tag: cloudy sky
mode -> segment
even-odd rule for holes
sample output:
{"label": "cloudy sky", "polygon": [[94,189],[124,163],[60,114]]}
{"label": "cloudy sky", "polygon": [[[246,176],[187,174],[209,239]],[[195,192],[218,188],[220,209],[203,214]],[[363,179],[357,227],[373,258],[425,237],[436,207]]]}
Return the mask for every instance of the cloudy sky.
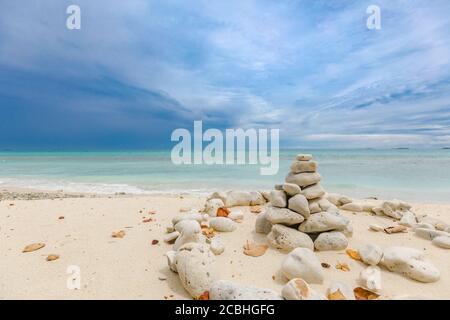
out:
{"label": "cloudy sky", "polygon": [[[226,128],[279,128],[282,147],[441,147],[450,145],[450,1],[441,0],[361,0],[285,0],[232,0],[222,1],[200,0],[157,1],[149,0],[35,0],[23,1],[3,0],[0,5],[0,149],[91,149],[158,148],[170,146],[170,133],[177,127],[191,128],[194,120],[203,120],[205,127]],[[71,3],[81,6],[81,30],[67,30],[66,25],[66,9]],[[381,8],[381,30],[368,30],[366,8],[373,3]]]}

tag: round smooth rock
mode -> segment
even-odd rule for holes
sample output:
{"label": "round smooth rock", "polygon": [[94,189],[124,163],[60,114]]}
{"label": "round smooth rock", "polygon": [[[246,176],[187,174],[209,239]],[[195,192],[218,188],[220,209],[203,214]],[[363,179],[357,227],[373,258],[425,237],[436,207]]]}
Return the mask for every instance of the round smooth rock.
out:
{"label": "round smooth rock", "polygon": [[243,212],[239,211],[232,211],[232,213],[231,211],[227,217],[228,218],[234,221],[242,220],[244,219],[244,215]]}
{"label": "round smooth rock", "polygon": [[175,265],[176,257],[177,252],[173,250],[169,251],[164,255],[166,256],[168,265],[171,270],[176,273],[177,272],[176,263]]}
{"label": "round smooth rock", "polygon": [[307,233],[313,233],[322,232],[340,229],[344,228],[349,222],[347,218],[342,216],[327,212],[322,212],[311,215],[305,222],[301,223],[298,229],[299,231]]}
{"label": "round smooth rock", "polygon": [[315,172],[312,173],[307,172],[303,173],[297,173],[299,174],[290,173],[286,176],[285,180],[287,183],[291,183],[296,184],[302,188],[305,187],[316,184],[317,183],[321,180],[321,175]]}
{"label": "round smooth rock", "polygon": [[322,197],[325,193],[325,191],[319,183],[312,185],[302,189],[302,194],[309,200],[316,199]]}
{"label": "round smooth rock", "polygon": [[213,239],[210,244],[210,249],[215,255],[219,255],[223,253],[225,249],[225,247],[223,243],[218,239]]}
{"label": "round smooth rock", "polygon": [[204,244],[192,243],[187,243],[179,249],[176,255],[175,263],[181,283],[194,299],[198,298],[207,291],[209,291],[212,284],[217,278],[214,254],[213,254],[208,246]]}
{"label": "round smooth rock", "polygon": [[298,185],[291,183],[285,183],[282,185],[282,189],[286,192],[287,195],[292,196],[296,195],[297,194],[301,193],[301,189]]}
{"label": "round smooth rock", "polygon": [[374,266],[379,264],[383,256],[383,252],[382,248],[376,245],[371,244],[367,244],[362,246],[361,246],[358,251],[362,261],[367,264]]}
{"label": "round smooth rock", "polygon": [[360,284],[365,288],[369,290],[374,292],[378,292],[382,289],[381,284],[381,272],[379,267],[377,266],[370,266],[361,271],[359,279]]}
{"label": "round smooth rock", "polygon": [[312,239],[306,234],[289,227],[279,224],[277,224],[272,226],[271,232],[267,236],[269,244],[275,248],[285,251],[289,252],[296,248],[300,247],[307,248],[313,251],[314,245]]}
{"label": "round smooth rock", "polygon": [[179,222],[185,220],[193,220],[199,222],[199,223],[207,220],[209,216],[207,215],[209,214],[191,213],[187,213],[189,214],[185,214],[179,215],[177,216],[172,219],[172,223],[174,226]]}
{"label": "round smooth rock", "polygon": [[271,231],[272,227],[272,223],[267,219],[267,213],[265,212],[261,212],[263,213],[258,214],[255,222],[255,232],[258,233],[267,234]]}
{"label": "round smooth rock", "polygon": [[271,205],[275,207],[284,208],[286,208],[287,204],[287,198],[286,193],[282,190],[272,190],[271,193]]}
{"label": "round smooth rock", "polygon": [[399,222],[399,224],[407,227],[412,227],[416,225],[417,221],[415,216],[414,213],[410,212],[411,211],[406,211],[402,216]]}
{"label": "round smooth rock", "polygon": [[285,208],[281,208],[271,207],[269,206],[266,210],[266,215],[267,219],[270,223],[275,224],[293,225],[298,224],[304,221],[304,217],[300,214],[289,209]]}
{"label": "round smooth rock", "polygon": [[317,284],[322,284],[324,279],[323,274],[321,263],[315,255],[313,251],[307,248],[296,248],[287,255],[281,266],[281,270],[285,277],[289,279],[301,278],[307,282]]}
{"label": "round smooth rock", "polygon": [[312,155],[310,154],[299,154],[296,156],[296,160],[299,161],[308,161],[313,159]]}
{"label": "round smooth rock", "polygon": [[440,271],[430,262],[425,260],[423,252],[412,248],[404,247],[389,247],[384,249],[384,254],[380,263],[389,270],[403,275],[415,280],[426,283],[439,281],[440,276]]}
{"label": "round smooth rock", "polygon": [[290,169],[292,173],[317,172],[317,162],[313,161],[295,161],[291,164]]}
{"label": "round smooth rock", "polygon": [[327,210],[322,210],[319,203],[319,199],[315,199],[313,200],[309,200],[308,203],[310,214],[321,212]]}
{"label": "round smooth rock", "polygon": [[165,235],[163,241],[169,243],[170,243],[174,241],[179,237],[180,233],[178,231],[174,231],[170,233]]}
{"label": "round smooth rock", "polygon": [[433,244],[442,248],[449,249],[450,249],[450,236],[436,236],[432,241]]}
{"label": "round smooth rock", "polygon": [[363,210],[363,208],[360,204],[353,202],[349,203],[348,203],[341,206],[340,209],[348,211],[358,212],[362,212]]}
{"label": "round smooth rock", "polygon": [[435,230],[431,229],[421,228],[415,228],[414,231],[416,235],[420,237],[428,240],[432,240],[437,237],[440,236],[446,236],[449,234],[444,231]]}
{"label": "round smooth rock", "polygon": [[236,230],[236,223],[232,220],[226,217],[213,217],[215,218],[211,218],[209,222],[209,226],[213,228],[215,230],[221,232],[231,232],[235,230]]}
{"label": "round smooth rock", "polygon": [[308,200],[307,201],[306,197],[301,194],[297,194],[289,199],[288,204],[288,208],[291,210],[296,212],[300,214],[304,217],[307,218],[310,216],[310,212]]}
{"label": "round smooth rock", "polygon": [[324,251],[343,250],[348,246],[348,241],[345,235],[342,232],[335,231],[331,232],[326,232],[322,233],[318,236],[314,242],[314,246],[316,250],[320,251]]}
{"label": "round smooth rock", "polygon": [[245,286],[232,282],[224,280],[220,280],[213,282],[210,288],[209,295],[210,300],[282,300],[282,298],[279,294],[274,291],[270,289],[259,288],[250,286]]}
{"label": "round smooth rock", "polygon": [[294,278],[289,281],[282,289],[281,294],[285,300],[326,300],[325,296],[319,294],[310,288],[307,282],[300,278]]}

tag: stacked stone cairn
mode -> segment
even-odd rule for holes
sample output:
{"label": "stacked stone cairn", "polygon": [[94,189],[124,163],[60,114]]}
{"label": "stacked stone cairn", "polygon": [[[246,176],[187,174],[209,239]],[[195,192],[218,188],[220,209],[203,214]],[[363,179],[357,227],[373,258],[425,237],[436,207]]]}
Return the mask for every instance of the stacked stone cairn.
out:
{"label": "stacked stone cairn", "polygon": [[352,235],[352,230],[349,219],[341,215],[337,207],[327,200],[325,191],[320,183],[321,177],[317,171],[318,165],[309,154],[299,154],[291,165],[289,174],[285,177],[285,184],[276,185],[274,190],[270,192],[270,202],[265,212],[258,216],[255,227],[257,233],[266,233],[269,244],[275,248],[288,252],[300,247],[318,251],[335,250],[344,250],[348,244],[347,237]]}
{"label": "stacked stone cairn", "polygon": [[[352,236],[352,228],[349,219],[342,215],[338,209],[356,212],[363,211],[393,219],[401,225],[413,228],[418,236],[429,239],[442,248],[450,248],[449,226],[441,221],[430,216],[418,216],[410,211],[411,205],[398,200],[384,201],[373,199],[369,201],[355,201],[345,196],[334,194],[327,194],[320,184],[321,177],[317,170],[318,166],[310,154],[301,154],[296,156],[284,183],[276,186],[273,191],[240,191],[214,192],[207,200],[204,208],[179,210],[185,212],[173,218],[163,241],[174,245],[166,254],[169,269],[178,274],[181,283],[194,299],[233,300],[241,299],[254,300],[300,300],[325,299],[338,293],[348,300],[355,300],[354,292],[343,283],[332,282],[325,295],[310,288],[309,284],[322,284],[324,279],[322,266],[314,251],[343,250],[347,248],[348,242],[347,237]],[[288,253],[281,263],[281,272],[288,280],[280,293],[267,289],[243,285],[221,279],[215,267],[215,256],[222,254],[226,248],[219,237],[208,238],[204,232],[210,229],[219,232],[233,232],[244,217],[242,211],[230,209],[231,207],[256,206],[261,210],[256,219],[254,231],[267,235],[267,242],[274,248]],[[372,244],[361,245],[358,251],[361,259],[368,267],[361,272],[359,280],[365,288],[379,293],[381,287],[381,272],[378,265],[421,282],[437,282],[441,273],[432,263],[425,259],[423,252],[412,248],[394,246],[382,248]],[[381,231],[384,227],[370,226],[372,231]]]}

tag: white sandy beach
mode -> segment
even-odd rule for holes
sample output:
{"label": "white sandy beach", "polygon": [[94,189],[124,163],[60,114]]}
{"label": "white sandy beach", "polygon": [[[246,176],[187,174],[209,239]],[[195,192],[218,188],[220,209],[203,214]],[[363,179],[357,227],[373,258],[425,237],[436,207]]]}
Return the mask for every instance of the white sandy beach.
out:
{"label": "white sandy beach", "polygon": [[[180,208],[201,208],[206,199],[193,196],[123,196],[107,197],[95,197],[30,200],[0,200],[0,299],[191,299],[189,295],[181,285],[177,274],[170,271],[164,254],[173,246],[162,241],[163,237],[174,216],[180,214]],[[450,299],[450,251],[437,247],[427,240],[417,237],[413,232],[389,234],[367,230],[370,223],[376,223],[385,227],[393,224],[391,219],[363,213],[354,214],[350,212],[340,211],[352,221],[354,234],[349,240],[349,249],[368,242],[382,246],[399,245],[423,250],[428,258],[441,272],[440,280],[434,283],[421,283],[382,269],[382,299],[405,295],[439,299]],[[220,278],[244,284],[273,289],[279,292],[287,280],[280,274],[280,265],[286,254],[270,247],[262,257],[244,256],[242,248],[247,240],[263,243],[267,241],[265,235],[254,233],[256,214],[250,212],[249,207],[234,207],[231,211],[244,211],[244,219],[236,231],[215,235],[222,239],[226,248],[224,253],[216,257]],[[353,260],[343,251],[316,252],[320,261],[332,265],[324,270],[325,280],[322,285],[310,285],[314,289],[323,293],[332,281],[341,281],[353,288],[358,286],[357,279],[360,272],[366,266],[361,262]],[[414,203],[412,210],[417,214],[430,214],[450,224],[450,205]],[[81,271],[81,290],[71,290],[67,288],[67,268],[72,265],[79,266]],[[34,252],[22,253],[23,247],[36,242],[45,243],[45,247]],[[337,261],[349,264],[350,272],[345,272],[334,268]],[[123,239],[111,238],[111,232],[123,230],[127,233]],[[52,262],[45,261],[48,254],[58,254],[60,258]],[[150,217],[154,220],[149,222],[142,221]],[[152,240],[159,240],[158,244],[152,245]]]}

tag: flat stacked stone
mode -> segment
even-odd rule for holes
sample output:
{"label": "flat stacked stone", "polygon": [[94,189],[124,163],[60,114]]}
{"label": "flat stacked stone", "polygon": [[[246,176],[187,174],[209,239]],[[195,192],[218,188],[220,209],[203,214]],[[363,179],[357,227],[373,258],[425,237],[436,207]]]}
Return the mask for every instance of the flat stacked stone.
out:
{"label": "flat stacked stone", "polygon": [[[270,193],[270,203],[266,214],[259,219],[257,229],[268,233],[268,239],[281,238],[294,238],[299,241],[291,241],[291,245],[283,247],[283,242],[279,241],[276,247],[288,251],[293,250],[292,243],[307,243],[301,240],[306,234],[312,239],[317,239],[320,234],[325,233],[319,239],[322,243],[315,246],[316,250],[341,250],[347,246],[345,235],[349,235],[350,221],[345,217],[340,215],[338,208],[325,197],[326,193],[320,184],[321,176],[318,172],[318,164],[310,154],[298,154],[290,167],[290,171],[285,178],[285,183],[276,185]],[[282,228],[278,227],[269,232],[270,223],[274,226],[282,225]],[[339,244],[330,243],[334,239],[339,240]],[[280,234],[285,231],[286,235]]]}

